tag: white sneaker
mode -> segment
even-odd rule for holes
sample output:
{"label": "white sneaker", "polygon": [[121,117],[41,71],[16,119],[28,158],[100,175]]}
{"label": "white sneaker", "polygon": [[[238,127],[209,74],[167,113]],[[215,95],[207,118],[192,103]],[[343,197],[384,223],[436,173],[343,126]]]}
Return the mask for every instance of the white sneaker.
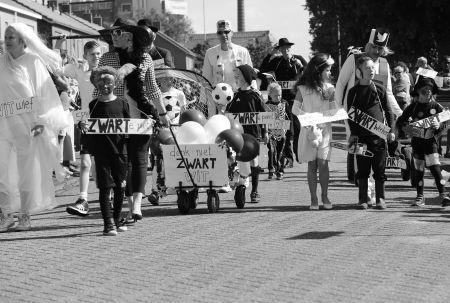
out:
{"label": "white sneaker", "polygon": [[13,215],[12,214],[6,215],[2,213],[0,219],[0,232],[5,232],[9,230],[15,224]]}
{"label": "white sneaker", "polygon": [[223,185],[220,189],[219,187],[218,193],[228,193],[232,191],[232,190],[229,184],[228,184],[224,186]]}
{"label": "white sneaker", "polygon": [[30,214],[20,214],[18,218],[18,224],[15,229],[17,231],[26,231],[31,230]]}

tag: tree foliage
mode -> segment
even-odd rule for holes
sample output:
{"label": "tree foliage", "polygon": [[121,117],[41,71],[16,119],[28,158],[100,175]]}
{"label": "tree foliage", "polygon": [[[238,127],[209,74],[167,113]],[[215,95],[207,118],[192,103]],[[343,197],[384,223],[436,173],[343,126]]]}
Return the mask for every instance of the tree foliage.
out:
{"label": "tree foliage", "polygon": [[254,67],[259,67],[261,64],[265,56],[271,51],[272,47],[272,45],[269,40],[263,39],[255,39],[257,40],[253,43],[248,43],[247,48],[250,54],[252,61]]}
{"label": "tree foliage", "polygon": [[139,14],[139,12],[136,13],[137,19],[147,18],[155,22],[159,22],[160,26],[159,30],[167,35],[176,41],[180,43],[186,43],[188,40],[190,35],[194,33],[191,20],[187,16],[170,14],[166,13],[158,13],[156,10],[152,9],[149,14]]}
{"label": "tree foliage", "polygon": [[[306,7],[310,13],[310,32],[313,37],[311,47],[313,51],[331,53],[336,59],[339,53],[338,42],[340,42],[340,48],[344,62],[348,46],[360,46],[364,47],[368,40],[371,28],[384,27],[390,32],[389,47],[396,53],[387,59],[393,61],[402,61],[413,63],[418,56],[427,56],[430,61],[436,60],[436,50],[439,58],[446,54],[450,54],[450,1],[432,0],[385,0],[381,1],[365,0],[306,0]],[[340,27],[340,41],[338,41],[337,28],[338,20]]]}

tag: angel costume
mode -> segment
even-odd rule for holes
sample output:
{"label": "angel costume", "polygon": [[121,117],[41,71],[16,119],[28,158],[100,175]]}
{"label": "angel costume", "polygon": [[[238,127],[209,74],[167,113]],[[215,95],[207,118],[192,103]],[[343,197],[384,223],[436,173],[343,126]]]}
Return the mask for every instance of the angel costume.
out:
{"label": "angel costume", "polygon": [[[0,182],[0,208],[4,214],[10,214],[18,211],[23,214],[31,214],[56,206],[52,174],[54,170],[59,177],[62,170],[58,160],[57,132],[68,125],[59,96],[42,58],[26,48],[26,52],[22,55],[15,59],[8,53],[0,56]],[[43,125],[44,129],[41,134],[34,136],[31,129],[37,125]]]}

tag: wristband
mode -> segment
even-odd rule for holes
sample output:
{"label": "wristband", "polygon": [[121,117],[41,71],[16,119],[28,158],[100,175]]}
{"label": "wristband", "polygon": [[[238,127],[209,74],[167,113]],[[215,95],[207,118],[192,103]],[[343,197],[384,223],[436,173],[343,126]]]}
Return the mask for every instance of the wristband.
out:
{"label": "wristband", "polygon": [[161,117],[167,115],[167,112],[163,113],[159,113],[159,117],[160,115]]}

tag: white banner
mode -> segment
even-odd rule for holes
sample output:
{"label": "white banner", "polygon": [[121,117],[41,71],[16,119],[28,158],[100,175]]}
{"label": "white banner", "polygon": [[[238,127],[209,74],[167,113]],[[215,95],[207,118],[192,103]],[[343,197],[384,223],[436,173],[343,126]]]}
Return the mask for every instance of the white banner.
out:
{"label": "white banner", "polygon": [[281,87],[284,90],[289,90],[293,89],[296,83],[296,81],[277,81],[277,82]]}
{"label": "white banner", "polygon": [[433,121],[441,123],[442,122],[450,120],[450,110],[443,110],[443,111],[439,113],[420,120],[411,123],[409,124],[418,127],[426,128],[430,128]]}
{"label": "white banner", "polygon": [[19,115],[25,113],[27,113],[32,112],[33,108],[33,102],[36,97],[28,97],[24,98],[11,100],[0,101],[0,118],[4,118]]}
{"label": "white banner", "polygon": [[153,126],[154,120],[150,119],[141,119],[119,118],[88,118],[86,121],[86,134],[96,135],[101,134],[130,134],[145,135],[149,135],[153,133]]}
{"label": "white banner", "polygon": [[72,111],[72,114],[74,121],[75,124],[79,123],[80,121],[87,120],[89,118],[89,114],[90,114],[89,110],[75,110],[77,111]]}
{"label": "white banner", "polygon": [[363,112],[357,109],[352,106],[349,111],[348,114],[349,119],[358,124],[362,127],[383,139],[386,139],[388,134],[390,130],[390,127],[377,120]]}
{"label": "white banner", "polygon": [[346,111],[344,109],[340,108],[341,109],[334,109],[322,112],[307,113],[299,115],[296,116],[299,120],[302,127],[314,125],[342,120],[348,119],[348,115]]}
{"label": "white banner", "polygon": [[183,187],[193,187],[188,173],[188,169],[192,176],[196,185],[201,187],[205,187],[209,186],[211,181],[213,186],[222,186],[228,182],[228,168],[226,152],[226,147],[214,144],[193,144],[191,145],[180,145],[181,155],[176,145],[162,145],[165,174],[165,185],[169,187],[179,187],[181,182]]}
{"label": "white banner", "polygon": [[416,70],[416,74],[421,75],[425,77],[432,78],[434,79],[437,76],[438,72],[430,69],[427,69],[419,67],[417,71]]}

